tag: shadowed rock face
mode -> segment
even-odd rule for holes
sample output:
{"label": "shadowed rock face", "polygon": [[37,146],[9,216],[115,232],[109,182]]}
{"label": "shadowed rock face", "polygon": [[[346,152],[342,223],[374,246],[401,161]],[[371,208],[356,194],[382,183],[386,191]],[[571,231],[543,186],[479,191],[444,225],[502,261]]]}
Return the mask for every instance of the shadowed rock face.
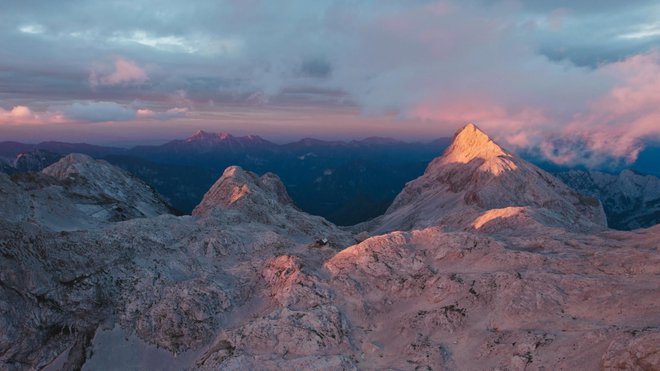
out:
{"label": "shadowed rock face", "polygon": [[[466,137],[459,134],[452,149],[431,164],[424,179],[413,182],[379,222],[403,223],[409,217],[406,228],[357,236],[295,208],[276,175],[259,176],[230,166],[197,206],[194,217],[165,215],[104,224],[92,229],[58,233],[40,222],[10,219],[7,204],[19,211],[23,201],[5,196],[21,193],[23,187],[0,173],[0,211],[0,335],[0,368],[11,370],[50,368],[203,370],[356,369],[659,369],[658,341],[660,330],[660,281],[659,226],[633,232],[611,231],[595,223],[573,203],[575,195],[554,178],[530,174],[531,167],[505,152],[474,127],[467,127]],[[32,182],[41,190],[87,173],[88,184],[75,183],[79,193],[105,190],[94,181],[105,181],[103,163],[71,158]],[[533,181],[499,197],[492,193],[522,179]],[[459,210],[458,217],[448,217],[447,210]],[[477,196],[466,201],[467,189]]]}
{"label": "shadowed rock face", "polygon": [[616,175],[595,171],[573,170],[557,174],[557,176],[578,192],[597,198],[602,201],[607,217],[609,226],[616,229],[627,230],[649,227],[660,223],[660,178],[655,176],[638,174],[630,170],[625,170]]}
{"label": "shadowed rock face", "polygon": [[45,168],[58,161],[62,156],[62,155],[44,150],[37,149],[32,151],[20,153],[15,159],[14,164],[15,169],[19,172],[40,171]]}

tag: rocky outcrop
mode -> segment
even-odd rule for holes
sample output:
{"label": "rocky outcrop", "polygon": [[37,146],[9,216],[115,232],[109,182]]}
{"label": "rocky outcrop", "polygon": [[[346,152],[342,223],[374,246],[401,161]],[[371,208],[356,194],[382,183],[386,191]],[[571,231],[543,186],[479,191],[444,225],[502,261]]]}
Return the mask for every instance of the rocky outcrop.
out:
{"label": "rocky outcrop", "polygon": [[602,202],[607,218],[609,227],[624,230],[650,227],[660,222],[660,178],[650,175],[642,175],[629,170],[624,170],[618,174],[610,174],[597,171],[573,170],[566,172],[560,173],[556,175],[569,186],[582,194],[597,198]]}

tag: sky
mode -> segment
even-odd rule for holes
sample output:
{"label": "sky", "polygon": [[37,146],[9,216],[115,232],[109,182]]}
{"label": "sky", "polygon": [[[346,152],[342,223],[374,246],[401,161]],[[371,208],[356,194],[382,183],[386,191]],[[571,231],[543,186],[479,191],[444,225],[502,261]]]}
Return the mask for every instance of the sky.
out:
{"label": "sky", "polygon": [[422,140],[451,135],[458,127],[472,121],[511,149],[533,151],[555,163],[595,165],[611,162],[632,163],[646,142],[660,140],[660,3],[656,0],[527,0],[447,0],[299,1],[235,0],[132,0],[128,1],[72,0],[0,0],[0,140],[38,141],[59,140],[121,145],[158,142],[188,136],[199,129],[237,134],[257,134],[277,142],[310,136],[333,139],[386,136],[409,140]]}

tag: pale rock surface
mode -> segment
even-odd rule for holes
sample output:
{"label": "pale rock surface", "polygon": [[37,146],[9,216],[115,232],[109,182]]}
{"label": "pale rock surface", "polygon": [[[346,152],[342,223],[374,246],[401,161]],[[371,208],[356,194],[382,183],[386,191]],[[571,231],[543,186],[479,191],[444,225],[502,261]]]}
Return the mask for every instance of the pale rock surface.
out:
{"label": "pale rock surface", "polygon": [[636,235],[583,234],[567,232],[515,237],[490,237],[461,232],[443,232],[438,226],[424,229],[374,236],[335,255],[325,265],[331,273],[336,295],[342,301],[350,323],[359,324],[352,332],[360,351],[366,369],[482,369],[486,370],[573,369],[595,370],[620,364],[645,365],[637,369],[655,369],[660,365],[657,358],[660,312],[657,286],[660,258],[655,240],[660,232],[658,227]]}

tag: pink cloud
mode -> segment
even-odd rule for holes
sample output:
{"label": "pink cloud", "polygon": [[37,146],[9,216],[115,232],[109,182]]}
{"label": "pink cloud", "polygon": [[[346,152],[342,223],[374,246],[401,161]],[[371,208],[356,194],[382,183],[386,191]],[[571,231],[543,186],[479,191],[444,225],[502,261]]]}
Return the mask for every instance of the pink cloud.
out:
{"label": "pink cloud", "polygon": [[602,67],[598,73],[613,77],[616,83],[607,93],[593,101],[585,112],[577,114],[572,121],[565,126],[561,133],[562,136],[578,141],[589,151],[589,158],[585,160],[575,157],[581,154],[577,151],[573,157],[569,152],[554,160],[560,163],[582,162],[588,165],[606,161],[612,157],[621,159],[627,163],[634,162],[642,149],[644,139],[660,137],[660,50],[633,56],[625,60]]}
{"label": "pink cloud", "polygon": [[56,112],[48,112],[36,113],[26,106],[14,106],[11,110],[7,110],[0,108],[0,125],[9,125],[14,124],[18,125],[25,124],[44,124],[63,123],[69,121],[62,113]]}
{"label": "pink cloud", "polygon": [[134,62],[122,57],[117,57],[115,59],[113,68],[103,68],[105,72],[100,72],[94,68],[90,74],[89,81],[91,86],[94,87],[101,85],[105,85],[109,86],[116,85],[139,85],[144,83],[148,80],[148,76],[145,70],[139,66]]}

